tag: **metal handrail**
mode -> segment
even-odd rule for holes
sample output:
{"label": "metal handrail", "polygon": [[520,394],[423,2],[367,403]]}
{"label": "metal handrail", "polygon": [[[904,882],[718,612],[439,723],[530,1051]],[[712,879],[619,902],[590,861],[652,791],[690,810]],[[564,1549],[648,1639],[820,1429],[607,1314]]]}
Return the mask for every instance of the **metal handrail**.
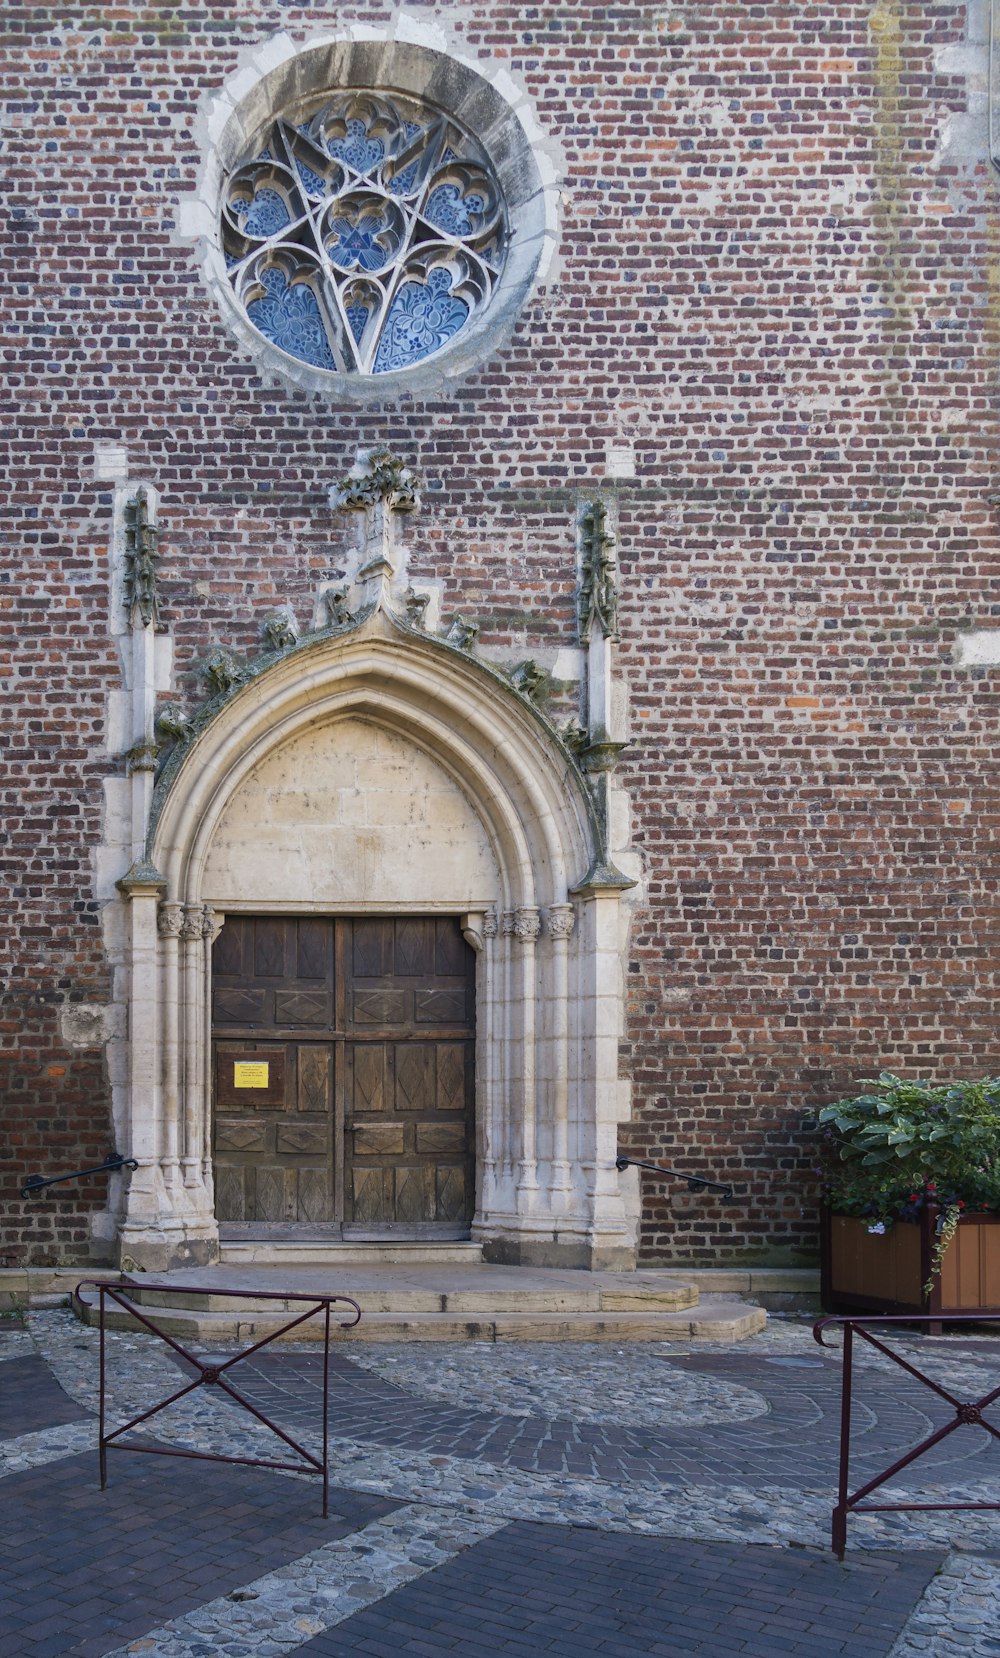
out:
{"label": "metal handrail", "polygon": [[[814,1323],[813,1337],[820,1346],[825,1346],[824,1333],[829,1326],[839,1326],[843,1332],[843,1344],[838,1499],[832,1514],[831,1549],[842,1561],[847,1546],[847,1518],[852,1514],[957,1510],[999,1510],[1000,1502],[869,1502],[863,1501],[962,1426],[978,1426],[1000,1441],[1000,1430],[983,1416],[986,1408],[1000,1401],[1000,1385],[971,1401],[959,1398],[873,1334],[869,1324],[931,1327],[941,1322],[941,1315],[883,1315],[875,1313],[856,1315],[827,1315]],[[942,1427],[931,1432],[920,1443],[852,1492],[850,1488],[850,1459],[853,1367],[853,1339],[856,1335],[952,1407],[955,1415]],[[947,1323],[980,1325],[989,1324],[1000,1328],[1000,1316],[975,1312],[970,1314],[948,1315]]]}
{"label": "metal handrail", "polygon": [[135,1170],[140,1166],[135,1159],[126,1158],[119,1154],[113,1154],[103,1164],[77,1171],[52,1177],[31,1176],[20,1188],[21,1198],[28,1198],[35,1195],[43,1189],[53,1184],[84,1177],[89,1175],[114,1171],[124,1167]]}
{"label": "metal handrail", "polygon": [[647,1161],[618,1156],[616,1160],[616,1170],[621,1171],[630,1166],[652,1171],[686,1181],[690,1191],[696,1192],[708,1189],[720,1192],[725,1200],[732,1200],[735,1191],[731,1184],[717,1182],[707,1178],[683,1171],[679,1171]]}

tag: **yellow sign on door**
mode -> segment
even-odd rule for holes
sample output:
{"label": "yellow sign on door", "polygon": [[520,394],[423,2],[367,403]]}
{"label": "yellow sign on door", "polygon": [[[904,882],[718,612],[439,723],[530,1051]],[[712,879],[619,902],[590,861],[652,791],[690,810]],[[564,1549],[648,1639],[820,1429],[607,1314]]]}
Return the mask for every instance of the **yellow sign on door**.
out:
{"label": "yellow sign on door", "polygon": [[233,1087],[237,1089],[252,1089],[267,1088],[269,1084],[269,1062],[235,1062]]}

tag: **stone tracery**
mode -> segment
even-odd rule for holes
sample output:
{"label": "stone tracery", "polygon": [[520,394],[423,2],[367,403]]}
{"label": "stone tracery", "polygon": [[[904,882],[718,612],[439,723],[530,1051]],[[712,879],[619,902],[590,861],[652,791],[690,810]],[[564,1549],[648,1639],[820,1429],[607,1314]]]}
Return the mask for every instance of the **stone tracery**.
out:
{"label": "stone tracery", "polygon": [[484,150],[458,122],[416,99],[355,90],[280,114],[230,176],[222,206],[222,241],[231,283],[250,321],[274,346],[317,369],[376,376],[407,368],[441,351],[491,300],[504,267],[509,236],[504,193]]}

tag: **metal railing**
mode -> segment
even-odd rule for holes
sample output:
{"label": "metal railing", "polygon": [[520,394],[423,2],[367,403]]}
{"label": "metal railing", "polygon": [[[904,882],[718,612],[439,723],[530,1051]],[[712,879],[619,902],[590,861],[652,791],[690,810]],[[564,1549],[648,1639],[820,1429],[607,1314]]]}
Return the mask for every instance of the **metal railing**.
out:
{"label": "metal railing", "polygon": [[[1000,1441],[1000,1430],[984,1417],[984,1410],[1000,1398],[1000,1385],[973,1402],[962,1401],[865,1328],[866,1324],[932,1325],[940,1322],[940,1314],[931,1317],[912,1314],[879,1316],[870,1314],[859,1317],[831,1315],[818,1320],[812,1331],[817,1344],[825,1347],[824,1330],[835,1325],[843,1328],[843,1354],[839,1461],[838,1502],[832,1512],[832,1550],[842,1561],[846,1549],[848,1516],[853,1513],[910,1512],[949,1510],[1000,1510],[1000,1502],[865,1503],[864,1499],[962,1426],[979,1426]],[[853,1373],[853,1344],[855,1334],[954,1408],[954,1418],[922,1440],[918,1445],[852,1492],[849,1477]],[[1000,1332],[1000,1315],[970,1314],[949,1317],[948,1323],[994,1325]]]}
{"label": "metal railing", "polygon": [[[339,1325],[344,1329],[354,1328],[362,1317],[358,1303],[346,1295],[230,1289],[143,1283],[142,1294],[185,1296],[209,1296],[258,1301],[309,1302],[307,1310],[253,1344],[221,1362],[206,1362],[161,1328],[127,1296],[125,1286],[116,1280],[81,1280],[74,1293],[79,1301],[81,1289],[91,1288],[99,1291],[100,1349],[99,1430],[100,1489],[107,1489],[107,1450],[111,1448],[148,1454],[230,1463],[302,1473],[315,1472],[322,1476],[322,1516],[329,1517],[329,1351],[332,1304],[349,1303],[357,1316]],[[323,1319],[322,1453],[318,1457],[298,1442],[235,1388],[226,1375],[234,1366],[264,1348],[321,1311]],[[202,1386],[215,1386],[270,1430],[303,1460],[297,1463],[150,1445],[119,1443],[125,1435]],[[156,1336],[198,1372],[194,1379],[159,1403],[108,1432],[106,1410],[106,1298],[125,1310],[133,1319]]]}
{"label": "metal railing", "polygon": [[45,1188],[60,1182],[82,1178],[89,1175],[115,1171],[124,1167],[135,1171],[139,1166],[137,1161],[115,1153],[100,1165],[51,1177],[30,1176],[20,1188],[21,1198],[28,1198],[36,1195]]}
{"label": "metal railing", "polygon": [[680,1171],[648,1161],[619,1156],[616,1160],[616,1169],[621,1171],[630,1166],[655,1172],[673,1178],[686,1181],[689,1190],[693,1192],[709,1189],[721,1193],[724,1201],[733,1199],[734,1189],[730,1183],[721,1183],[687,1171]]}

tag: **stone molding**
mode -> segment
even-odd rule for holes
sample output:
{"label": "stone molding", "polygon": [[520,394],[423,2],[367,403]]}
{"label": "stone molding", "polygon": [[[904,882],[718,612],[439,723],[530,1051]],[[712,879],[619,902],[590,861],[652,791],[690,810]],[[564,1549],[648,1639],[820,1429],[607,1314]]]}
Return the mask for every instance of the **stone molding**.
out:
{"label": "stone molding", "polygon": [[[595,889],[572,905],[569,892],[600,860],[599,831],[584,778],[568,765],[559,737],[517,696],[496,697],[494,675],[473,660],[378,612],[355,630],[317,640],[306,655],[290,651],[231,697],[184,751],[151,835],[142,891],[163,904],[148,930],[136,932],[139,965],[129,1015],[134,1051],[144,1057],[127,1104],[133,1142],[145,1147],[142,1174],[131,1183],[121,1235],[130,1254],[154,1270],[173,1261],[207,1259],[217,1247],[211,1163],[210,942],[222,919],[216,907],[255,908],[252,888],[220,905],[204,879],[216,828],[243,781],[303,732],[355,717],[375,722],[427,752],[456,781],[477,817],[496,865],[497,891],[456,897],[455,909],[477,948],[477,1113],[479,1187],[473,1233],[493,1259],[589,1266],[634,1264],[635,1228],[613,1166],[623,1091],[617,1073],[622,1016],[619,890]],[[345,891],[337,913],[366,914],[371,907]],[[558,949],[536,950],[543,914]],[[421,891],[414,890],[398,910],[424,913]]]}

